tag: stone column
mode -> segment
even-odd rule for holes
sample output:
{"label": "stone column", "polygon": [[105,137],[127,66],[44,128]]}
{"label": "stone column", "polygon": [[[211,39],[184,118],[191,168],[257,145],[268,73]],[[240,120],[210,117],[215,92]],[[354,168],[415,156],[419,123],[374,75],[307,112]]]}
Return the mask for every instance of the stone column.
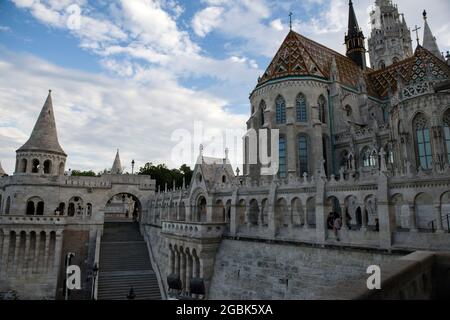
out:
{"label": "stone column", "polygon": [[349,229],[347,223],[347,217],[346,210],[345,201],[340,201],[341,214],[342,222],[342,227],[344,230],[348,230]]}
{"label": "stone column", "polygon": [[[62,248],[63,242],[63,238],[62,233],[56,233],[54,259],[52,268],[57,272],[58,272],[61,259]],[[94,263],[98,261],[98,259],[96,256]],[[97,243],[99,243],[98,236],[97,238]],[[97,257],[97,253],[96,251],[96,255]]]}
{"label": "stone column", "polygon": [[18,265],[17,265],[19,260],[18,253],[19,253],[20,239],[20,232],[16,232],[15,246],[13,260],[12,267],[12,271],[14,272],[18,269]]}
{"label": "stone column", "polygon": [[304,208],[303,212],[304,218],[303,217],[304,223],[304,228],[307,229],[309,228],[308,221],[308,209],[307,202],[306,202],[303,207]]}
{"label": "stone column", "polygon": [[410,232],[418,232],[416,214],[415,210],[415,206],[412,202],[408,204],[409,210],[410,228]]}
{"label": "stone column", "polygon": [[364,232],[367,231],[368,222],[367,220],[366,209],[366,205],[364,204],[362,205],[361,206],[362,222],[362,226],[361,230]]}
{"label": "stone column", "polygon": [[26,238],[25,247],[23,264],[22,269],[22,273],[24,274],[28,274],[29,259],[30,239],[30,233],[28,232],[26,232]]}
{"label": "stone column", "polygon": [[444,233],[442,218],[441,211],[441,205],[439,204],[435,204],[434,207],[436,218],[436,232],[439,233]]}
{"label": "stone column", "polygon": [[180,254],[178,250],[176,251],[175,252],[175,271],[174,273],[178,276],[180,277]]}
{"label": "stone column", "polygon": [[10,243],[10,232],[8,231],[3,235],[4,239],[3,244],[2,254],[0,264],[0,268],[2,273],[6,273],[8,264],[9,247]]}
{"label": "stone column", "polygon": [[173,274],[174,272],[174,261],[175,255],[173,249],[171,249],[169,248],[168,264],[169,274]]}
{"label": "stone column", "polygon": [[33,260],[34,258],[33,264],[31,269],[31,273],[35,273],[34,272],[38,273],[39,271],[39,257],[41,253],[39,251],[40,249],[41,233],[39,232],[36,233],[36,237],[34,255]]}
{"label": "stone column", "polygon": [[189,254],[191,253],[186,253],[186,278],[185,283],[186,281],[185,289],[188,294],[190,291],[190,280],[192,276],[192,256]]}
{"label": "stone column", "polygon": [[180,279],[182,283],[182,291],[185,291],[186,289],[186,256],[185,252],[180,252]]}
{"label": "stone column", "polygon": [[46,268],[48,268],[49,250],[50,236],[50,232],[47,232],[46,230],[45,245],[45,251],[44,255],[43,272],[46,273],[47,273],[48,269]]}

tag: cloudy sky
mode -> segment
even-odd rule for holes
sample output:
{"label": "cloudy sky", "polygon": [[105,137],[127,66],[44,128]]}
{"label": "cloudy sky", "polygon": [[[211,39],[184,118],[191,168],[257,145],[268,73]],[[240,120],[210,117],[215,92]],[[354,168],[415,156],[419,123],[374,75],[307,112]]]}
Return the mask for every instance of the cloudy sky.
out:
{"label": "cloudy sky", "polygon": [[[295,30],[344,54],[343,40],[348,14],[348,0],[198,0],[194,1],[166,0],[0,0],[0,162],[9,174],[14,170],[15,152],[27,139],[45,100],[48,89],[52,89],[60,143],[68,155],[68,168],[101,170],[112,165],[116,148],[120,149],[123,164],[130,170],[132,158],[139,166],[149,161],[177,167],[182,161],[192,165],[201,142],[206,145],[205,154],[222,156],[225,143],[231,150],[230,157],[234,162],[241,157],[239,148],[234,148],[249,116],[248,96],[288,32],[289,12],[293,12]],[[398,0],[396,2],[411,28],[423,25],[422,11],[427,8],[430,24],[442,52],[450,49],[450,1],[446,0]],[[354,0],[360,25],[368,36],[368,11],[374,0]]]}

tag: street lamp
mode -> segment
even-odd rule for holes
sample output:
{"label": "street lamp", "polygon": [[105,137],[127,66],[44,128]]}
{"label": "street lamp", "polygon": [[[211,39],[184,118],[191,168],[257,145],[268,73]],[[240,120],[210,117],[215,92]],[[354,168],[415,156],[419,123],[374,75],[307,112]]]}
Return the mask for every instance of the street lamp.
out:
{"label": "street lamp", "polygon": [[92,291],[91,296],[93,301],[94,299],[95,301],[95,290],[96,280],[98,273],[99,270],[98,265],[99,264],[95,263],[93,269],[92,268],[93,274]]}
{"label": "street lamp", "polygon": [[132,174],[134,174],[134,170],[135,160],[133,159],[131,163],[132,165]]}

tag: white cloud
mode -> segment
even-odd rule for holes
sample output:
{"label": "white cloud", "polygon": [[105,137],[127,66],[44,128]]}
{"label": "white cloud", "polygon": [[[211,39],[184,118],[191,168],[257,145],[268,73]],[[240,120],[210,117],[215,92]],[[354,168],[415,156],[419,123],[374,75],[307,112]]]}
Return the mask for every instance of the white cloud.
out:
{"label": "white cloud", "polygon": [[218,25],[220,24],[220,17],[224,10],[222,7],[207,7],[197,13],[194,17],[192,21],[192,26],[196,34],[201,37],[204,37],[210,32]]}
{"label": "white cloud", "polygon": [[[232,114],[225,110],[226,101],[205,93],[198,92],[181,87],[174,83],[167,87],[167,79],[162,81],[162,85],[157,86],[158,80],[150,87],[135,81],[117,79],[58,67],[35,57],[2,51],[3,59],[0,64],[0,106],[0,158],[6,171],[12,173],[15,162],[14,151],[25,142],[31,131],[46,97],[46,90],[51,87],[60,142],[65,151],[69,154],[68,167],[75,169],[88,169],[101,170],[111,166],[116,148],[120,148],[124,164],[134,159],[142,166],[146,161],[171,164],[168,157],[176,143],[169,140],[173,131],[182,128],[192,131],[194,121],[201,121],[206,129],[219,130],[223,129],[244,130],[246,117]],[[198,146],[193,146],[193,152],[197,152]],[[153,77],[158,77],[158,73],[153,73]]]}

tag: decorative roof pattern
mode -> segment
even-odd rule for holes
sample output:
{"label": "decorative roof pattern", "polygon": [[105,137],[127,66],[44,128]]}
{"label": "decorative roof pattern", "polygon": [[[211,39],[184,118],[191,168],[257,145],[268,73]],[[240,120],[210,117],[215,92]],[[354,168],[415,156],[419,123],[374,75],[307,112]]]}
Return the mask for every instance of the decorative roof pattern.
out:
{"label": "decorative roof pattern", "polygon": [[450,79],[450,69],[447,64],[442,61],[429,51],[418,45],[413,57],[408,58],[390,66],[384,69],[368,73],[368,79],[379,97],[386,97],[390,89],[394,93],[398,88],[398,82],[400,79],[405,87],[416,83],[423,82],[428,80],[433,81],[442,81]]}
{"label": "decorative roof pattern", "polygon": [[412,57],[402,60],[384,69],[375,71],[369,68],[363,70],[352,60],[291,30],[262,77],[258,81],[257,88],[270,81],[291,76],[313,76],[331,79],[332,65],[335,61],[339,77],[338,81],[342,84],[357,89],[360,79],[364,79],[368,94],[373,97],[382,99],[388,97],[390,91],[394,92],[398,89],[397,81],[401,80],[403,87],[419,82],[428,80],[437,81],[443,81],[450,78],[450,67],[428,50],[419,45]]}
{"label": "decorative roof pattern", "polygon": [[271,80],[291,76],[313,76],[322,77],[328,79],[330,76],[331,64],[334,57],[336,64],[339,71],[340,80],[343,84],[356,87],[359,77],[362,76],[362,69],[352,60],[328,48],[293,31],[290,31],[277,53],[264,74],[259,80],[258,85],[259,86]]}
{"label": "decorative roof pattern", "polygon": [[50,91],[39,116],[28,141],[20,148],[16,151],[33,151],[50,152],[60,154],[66,156],[65,152],[64,152],[59,143],[58,138],[53,108],[51,95],[51,91]]}

